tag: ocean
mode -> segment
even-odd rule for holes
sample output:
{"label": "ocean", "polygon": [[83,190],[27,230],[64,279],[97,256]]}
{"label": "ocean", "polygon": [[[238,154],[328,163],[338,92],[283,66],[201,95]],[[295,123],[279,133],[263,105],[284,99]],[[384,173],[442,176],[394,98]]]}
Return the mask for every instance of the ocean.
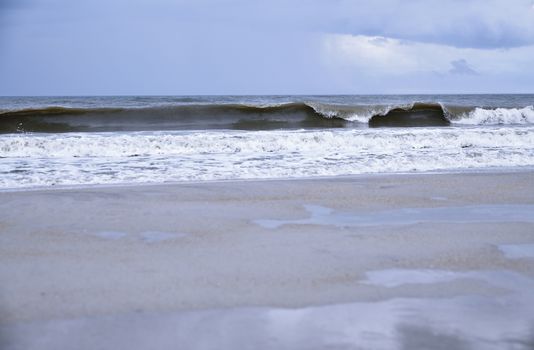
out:
{"label": "ocean", "polygon": [[534,166],[534,95],[347,95],[343,96],[146,96],[94,97],[0,97],[0,189],[28,188],[71,185],[153,183],[218,180],[293,178],[381,173],[444,171],[474,171],[491,169],[528,168]]}

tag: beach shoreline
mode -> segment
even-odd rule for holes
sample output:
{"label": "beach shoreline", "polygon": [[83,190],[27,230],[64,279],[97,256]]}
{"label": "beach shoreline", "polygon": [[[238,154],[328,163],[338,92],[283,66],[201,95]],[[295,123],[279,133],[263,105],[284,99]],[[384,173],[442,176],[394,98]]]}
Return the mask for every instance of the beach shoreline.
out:
{"label": "beach shoreline", "polygon": [[377,172],[333,175],[315,175],[290,177],[238,178],[200,180],[191,180],[155,182],[135,182],[72,184],[44,185],[21,187],[10,187],[0,188],[0,193],[44,191],[51,191],[95,189],[146,187],[193,185],[204,184],[262,182],[294,181],[325,180],[357,180],[380,177],[403,176],[422,176],[445,175],[480,174],[508,174],[527,173],[534,172],[534,166],[528,165],[524,166],[467,168],[457,168],[420,171]]}
{"label": "beach shoreline", "polygon": [[[467,297],[481,298],[495,304],[487,309],[501,313],[502,299],[514,295],[523,310],[534,310],[532,298],[524,294],[534,276],[534,171],[500,171],[496,172],[361,175],[350,177],[233,181],[43,189],[0,192],[0,327],[10,349],[15,349],[19,341],[36,341],[45,334],[51,342],[47,345],[29,347],[39,349],[69,343],[61,324],[75,323],[79,332],[91,331],[111,335],[101,326],[103,320],[118,328],[135,322],[178,322],[175,317],[215,312],[223,319],[242,309],[253,324],[272,310],[309,310],[329,316],[338,305],[350,304],[355,313],[360,307],[372,313],[372,308],[402,300],[448,302]],[[517,327],[529,327],[534,320],[518,314]],[[240,322],[226,325],[237,332]],[[82,342],[79,348],[91,348]]]}

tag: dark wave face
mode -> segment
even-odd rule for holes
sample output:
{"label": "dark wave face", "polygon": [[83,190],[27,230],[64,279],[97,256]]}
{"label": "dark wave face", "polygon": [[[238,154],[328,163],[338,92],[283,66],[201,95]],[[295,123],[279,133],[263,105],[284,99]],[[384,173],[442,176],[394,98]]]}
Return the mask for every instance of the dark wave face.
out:
{"label": "dark wave face", "polygon": [[349,122],[341,118],[335,117],[326,118],[309,106],[304,104],[291,104],[263,107],[232,104],[233,105],[194,105],[163,107],[139,108],[99,108],[93,109],[52,107],[40,109],[27,109],[0,113],[0,132],[6,133],[21,132],[87,132],[120,131],[179,130],[218,129],[253,130],[263,130],[293,128],[328,128],[345,127]]}
{"label": "dark wave face", "polygon": [[435,102],[415,102],[400,104],[378,104],[368,103],[350,104],[330,103],[326,97],[320,102],[314,101],[280,102],[273,98],[264,103],[259,102],[243,103],[220,98],[215,101],[206,101],[201,98],[181,98],[177,103],[174,99],[166,104],[154,104],[151,97],[132,99],[132,105],[119,105],[100,100],[80,105],[53,106],[49,105],[24,106],[0,110],[0,133],[34,132],[45,133],[78,132],[183,130],[208,130],[212,129],[251,130],[336,128],[385,127],[437,127],[455,124],[481,125],[486,124],[534,124],[534,109],[531,105],[505,108],[444,104]]}
{"label": "dark wave face", "polygon": [[374,127],[397,127],[420,126],[450,126],[450,120],[446,117],[444,109],[440,105],[416,103],[409,108],[393,108],[386,113],[372,116],[369,121],[369,126]]}
{"label": "dark wave face", "polygon": [[[139,131],[164,130],[228,129],[237,130],[260,130],[314,128],[339,128],[357,126],[357,122],[348,120],[336,115],[327,115],[304,103],[293,103],[277,106],[253,106],[233,104],[223,105],[196,105],[143,108],[75,108],[53,107],[38,109],[25,109],[0,113],[0,132],[6,133],[23,132],[42,132],[46,133],[69,132]],[[369,127],[411,126],[441,126],[450,124],[443,111],[438,105],[415,105],[408,109],[396,108],[385,113],[372,116],[369,120]],[[343,111],[347,114],[347,108]]]}

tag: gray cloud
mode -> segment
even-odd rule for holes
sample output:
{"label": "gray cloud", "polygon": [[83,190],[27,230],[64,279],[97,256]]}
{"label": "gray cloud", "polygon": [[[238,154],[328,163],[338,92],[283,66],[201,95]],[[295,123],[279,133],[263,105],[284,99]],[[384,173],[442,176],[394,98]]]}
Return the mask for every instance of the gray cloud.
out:
{"label": "gray cloud", "polygon": [[[357,65],[328,59],[322,39],[328,34],[343,34],[377,36],[369,39],[379,55],[387,50],[404,50],[391,37],[407,43],[405,52],[381,63],[392,66],[406,67],[405,59],[424,70],[446,71],[450,69],[451,89],[469,73],[469,92],[496,87],[519,90],[532,89],[533,68],[525,68],[520,75],[514,70],[508,70],[509,51],[520,50],[534,44],[534,10],[531,0],[379,0],[369,1],[347,0],[198,0],[194,1],[178,0],[21,0],[25,7],[20,8],[16,0],[0,0],[3,24],[0,28],[0,94],[209,94],[316,93],[385,92],[405,88],[407,79],[414,82],[411,91],[434,91],[446,85],[434,76],[388,69],[368,70],[364,61],[378,60],[383,56],[357,55],[351,58]],[[481,61],[466,51],[456,52],[445,58],[437,56],[432,46],[420,59],[421,42],[490,52],[505,51],[498,59],[489,61],[495,66],[482,68]],[[473,76],[471,64],[476,67],[480,75]],[[495,78],[483,76],[487,71],[495,73]],[[509,83],[491,85],[492,79]],[[397,81],[392,77],[393,71],[402,78]]]}
{"label": "gray cloud", "polygon": [[343,12],[347,18],[338,25],[333,23],[330,29],[344,31],[354,34],[376,35],[422,42],[444,44],[456,47],[491,48],[506,48],[534,44],[534,9],[532,0],[452,0],[448,1],[432,0],[378,0],[369,5],[365,5],[361,2],[345,2]]}
{"label": "gray cloud", "polygon": [[469,75],[476,75],[478,74],[468,63],[465,59],[457,59],[459,60],[454,60],[450,62],[450,63],[452,67],[449,71],[450,74]]}
{"label": "gray cloud", "polygon": [[[355,0],[315,0],[304,2],[296,0],[274,0],[268,1],[232,0],[210,1],[204,0],[185,5],[182,1],[175,5],[167,4],[168,12],[182,19],[193,18],[198,21],[211,23],[239,25],[243,28],[259,28],[301,30],[343,34],[381,36],[430,43],[436,43],[459,47],[488,48],[508,48],[534,44],[534,2],[530,0],[378,0],[371,1]],[[205,11],[208,6],[211,10]]]}

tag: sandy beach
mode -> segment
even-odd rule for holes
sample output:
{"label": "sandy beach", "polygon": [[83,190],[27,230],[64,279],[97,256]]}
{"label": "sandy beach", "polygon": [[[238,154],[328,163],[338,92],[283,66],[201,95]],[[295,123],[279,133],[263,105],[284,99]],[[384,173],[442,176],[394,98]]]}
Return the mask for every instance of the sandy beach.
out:
{"label": "sandy beach", "polygon": [[415,349],[427,347],[449,349],[530,349],[534,348],[534,225],[534,172],[382,175],[292,180],[219,182],[13,191],[0,192],[0,339],[3,349],[165,349],[173,347],[186,349],[331,348]]}

